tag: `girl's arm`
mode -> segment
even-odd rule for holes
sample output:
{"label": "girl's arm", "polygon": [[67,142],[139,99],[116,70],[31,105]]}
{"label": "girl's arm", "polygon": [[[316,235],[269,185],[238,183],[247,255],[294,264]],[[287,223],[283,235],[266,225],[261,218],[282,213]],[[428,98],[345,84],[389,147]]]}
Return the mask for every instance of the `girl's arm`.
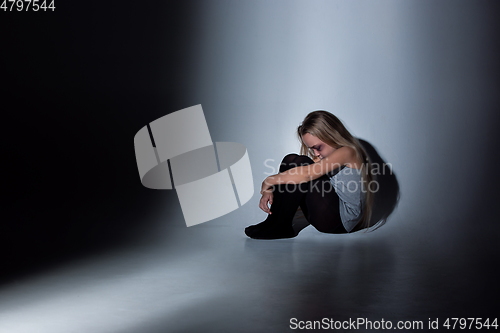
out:
{"label": "girl's arm", "polygon": [[356,154],[354,149],[349,147],[341,147],[332,152],[332,153],[316,163],[304,166],[299,166],[275,175],[268,176],[262,183],[261,194],[273,186],[283,184],[298,184],[314,180],[322,176],[323,175],[332,171],[343,165],[350,165],[356,163]]}

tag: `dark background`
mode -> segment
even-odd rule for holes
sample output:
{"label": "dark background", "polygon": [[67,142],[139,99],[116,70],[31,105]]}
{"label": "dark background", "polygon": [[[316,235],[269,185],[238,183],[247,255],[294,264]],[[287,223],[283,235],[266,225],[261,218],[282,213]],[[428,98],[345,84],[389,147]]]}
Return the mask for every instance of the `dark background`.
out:
{"label": "dark background", "polygon": [[[168,193],[156,193],[143,188],[138,178],[133,147],[133,136],[145,124],[165,114],[164,109],[172,111],[185,107],[182,97],[183,85],[182,67],[186,58],[185,46],[191,34],[186,18],[192,14],[190,2],[150,2],[146,5],[119,1],[74,3],[60,1],[54,12],[1,12],[2,41],[0,82],[3,120],[4,201],[2,205],[4,213],[0,234],[3,260],[2,277],[46,264],[64,256],[70,257],[78,251],[93,251],[102,246],[110,246],[146,227],[138,224],[137,219]],[[165,69],[169,79],[164,81]]]}

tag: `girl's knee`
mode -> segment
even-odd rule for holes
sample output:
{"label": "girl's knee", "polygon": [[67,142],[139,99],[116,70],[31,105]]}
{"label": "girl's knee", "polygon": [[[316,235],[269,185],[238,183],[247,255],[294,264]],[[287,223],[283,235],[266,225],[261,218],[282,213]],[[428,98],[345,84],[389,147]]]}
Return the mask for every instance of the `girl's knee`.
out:
{"label": "girl's knee", "polygon": [[299,155],[295,153],[293,153],[286,155],[282,160],[279,168],[279,172],[283,172],[291,168],[295,167],[294,165],[293,167],[294,161]]}
{"label": "girl's knee", "polygon": [[311,164],[315,162],[309,157],[305,155],[299,155],[295,158],[294,162],[298,164]]}
{"label": "girl's knee", "polygon": [[287,155],[282,159],[282,164],[288,164],[294,161],[296,157],[300,156],[299,155],[295,153],[291,153]]}
{"label": "girl's knee", "polygon": [[299,155],[295,153],[290,153],[284,157],[281,163],[279,168],[280,172],[283,172],[287,170],[301,165],[305,165],[309,164],[314,163],[308,156],[303,155]]}
{"label": "girl's knee", "polygon": [[290,153],[283,158],[281,164],[291,164],[310,163],[314,163],[312,159],[309,157],[305,155],[299,155],[295,153]]}

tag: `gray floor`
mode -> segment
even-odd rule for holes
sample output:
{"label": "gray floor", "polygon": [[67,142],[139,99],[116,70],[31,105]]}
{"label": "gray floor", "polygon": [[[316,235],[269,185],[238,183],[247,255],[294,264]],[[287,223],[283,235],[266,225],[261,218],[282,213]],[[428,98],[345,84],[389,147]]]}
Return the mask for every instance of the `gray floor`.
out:
{"label": "gray floor", "polygon": [[[493,266],[499,261],[494,239],[496,235],[488,237],[479,233],[467,233],[471,240],[480,237],[470,248],[447,247],[431,242],[417,245],[409,239],[396,239],[387,236],[394,233],[399,218],[397,212],[386,226],[370,234],[329,235],[320,233],[310,226],[304,229],[298,237],[288,240],[262,241],[246,238],[240,222],[229,223],[232,218],[241,216],[237,211],[215,221],[189,228],[182,225],[180,216],[178,223],[167,225],[125,247],[87,257],[46,272],[16,280],[0,289],[0,332],[37,332],[42,333],[103,332],[290,332],[291,318],[306,322],[325,318],[342,321],[363,318],[373,321],[391,320],[394,326],[399,321],[422,322],[426,329],[430,320],[440,319],[440,324],[448,317],[492,317],[498,310],[498,272]],[[359,326],[362,331],[372,331],[365,326]]]}

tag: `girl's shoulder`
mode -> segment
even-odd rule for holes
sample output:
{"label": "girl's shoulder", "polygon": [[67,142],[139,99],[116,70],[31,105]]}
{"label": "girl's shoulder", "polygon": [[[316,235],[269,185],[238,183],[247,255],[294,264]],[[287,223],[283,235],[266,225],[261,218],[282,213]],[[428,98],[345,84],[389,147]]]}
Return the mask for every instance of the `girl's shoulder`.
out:
{"label": "girl's shoulder", "polygon": [[346,157],[346,162],[345,160],[344,166],[349,168],[356,169],[361,169],[362,167],[363,161],[359,158],[357,153],[355,149],[351,147],[344,146],[344,147],[339,148],[339,150],[342,149],[345,151],[344,153]]}

